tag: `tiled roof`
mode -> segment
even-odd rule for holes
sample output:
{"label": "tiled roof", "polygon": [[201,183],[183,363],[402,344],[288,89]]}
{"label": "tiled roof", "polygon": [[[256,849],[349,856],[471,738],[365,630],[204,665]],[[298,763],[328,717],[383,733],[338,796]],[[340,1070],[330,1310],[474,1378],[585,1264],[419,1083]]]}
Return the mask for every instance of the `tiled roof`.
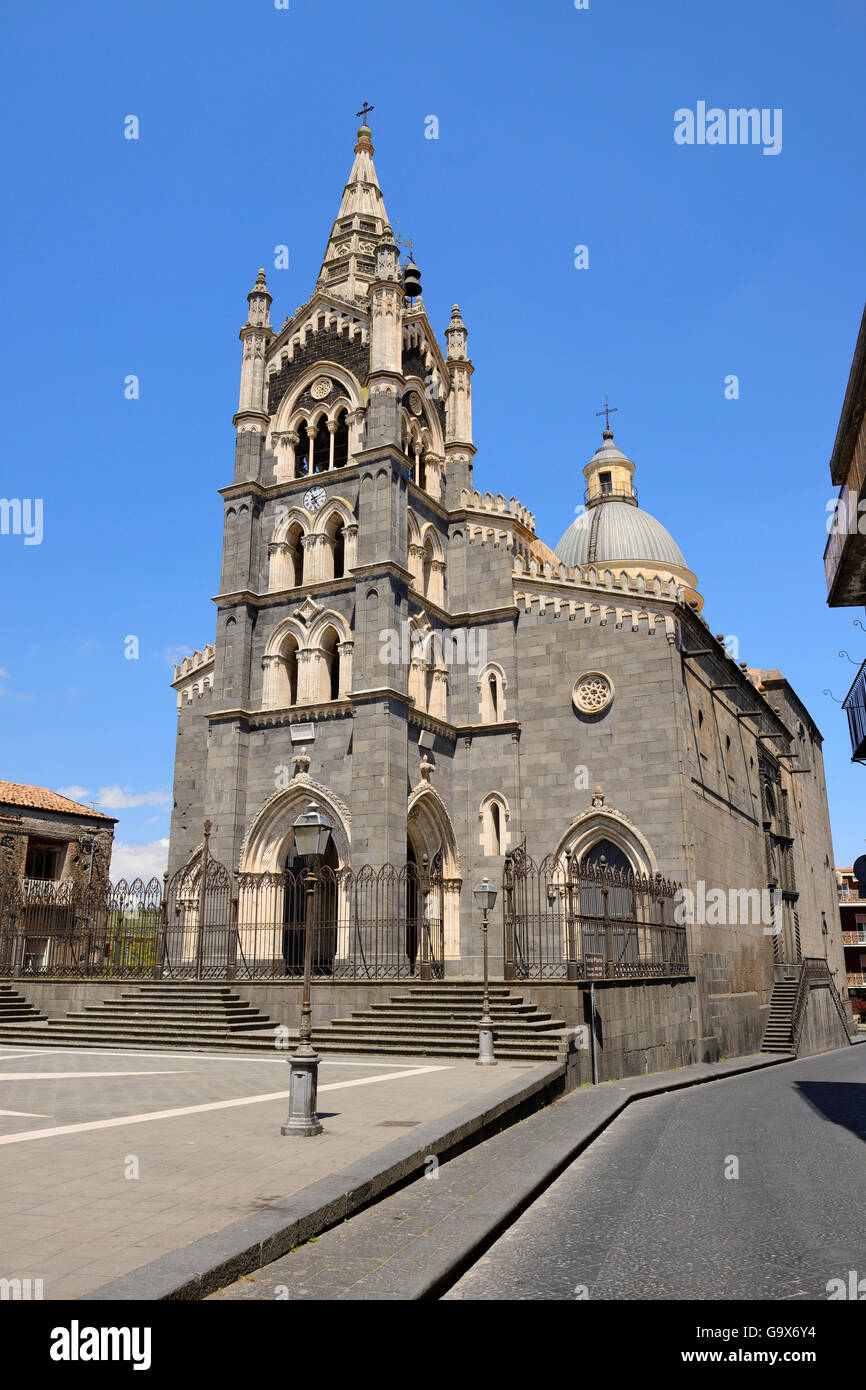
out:
{"label": "tiled roof", "polygon": [[53,811],[109,820],[113,819],[90,807],[74,801],[48,789],[0,780],[0,805],[14,805],[36,809]]}

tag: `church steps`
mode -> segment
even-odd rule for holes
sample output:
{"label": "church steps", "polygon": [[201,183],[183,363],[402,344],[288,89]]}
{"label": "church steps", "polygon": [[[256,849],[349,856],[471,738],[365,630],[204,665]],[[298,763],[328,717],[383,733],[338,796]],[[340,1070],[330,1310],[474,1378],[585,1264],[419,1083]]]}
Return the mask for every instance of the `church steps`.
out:
{"label": "church steps", "polygon": [[[42,1019],[35,1013],[5,1020],[0,1007],[0,1042],[148,1049],[152,1047],[285,1054],[298,1043],[295,1036],[237,996],[232,986],[154,983],[128,990],[119,998],[89,1004],[63,1018]],[[483,1002],[483,986],[438,982],[410,987],[392,999],[314,1028],[314,1045],[322,1054],[460,1057],[477,1057],[479,1026]],[[489,993],[497,1055],[514,1059],[559,1060],[566,1054],[569,1031],[567,1025],[519,996],[512,996],[508,985],[495,985]]]}
{"label": "church steps", "polygon": [[[448,1019],[402,1016],[384,1019],[378,1017],[374,1019],[366,1018],[361,1015],[354,1015],[349,1018],[333,1019],[329,1027],[344,1029],[363,1029],[366,1033],[386,1027],[389,1031],[420,1030],[431,1032],[445,1031],[448,1036],[467,1030],[477,1033],[481,1015],[461,1019]],[[568,1027],[563,1020],[510,1020],[491,1015],[497,1034],[506,1031],[520,1036],[527,1032],[537,1033],[562,1030]]]}
{"label": "church steps", "polygon": [[1,984],[0,989],[0,1024],[36,1021],[44,1018],[37,1009],[9,984]]}

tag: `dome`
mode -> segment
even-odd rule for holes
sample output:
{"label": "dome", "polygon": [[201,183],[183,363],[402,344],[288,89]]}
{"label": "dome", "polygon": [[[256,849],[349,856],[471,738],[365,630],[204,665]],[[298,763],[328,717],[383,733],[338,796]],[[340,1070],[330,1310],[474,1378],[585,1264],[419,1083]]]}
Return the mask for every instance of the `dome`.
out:
{"label": "dome", "polygon": [[688,569],[681,551],[665,527],[651,515],[629,502],[607,497],[600,505],[588,508],[569,527],[556,546],[556,555],[568,566],[607,563],[644,563]]}

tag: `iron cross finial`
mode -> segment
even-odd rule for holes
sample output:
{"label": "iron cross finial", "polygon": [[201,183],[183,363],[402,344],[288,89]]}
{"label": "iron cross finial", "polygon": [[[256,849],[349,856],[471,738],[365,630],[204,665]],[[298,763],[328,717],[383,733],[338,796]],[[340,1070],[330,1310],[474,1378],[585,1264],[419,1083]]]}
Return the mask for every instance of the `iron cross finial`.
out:
{"label": "iron cross finial", "polygon": [[618,408],[611,408],[608,404],[608,394],[605,392],[605,406],[603,410],[596,412],[597,417],[603,414],[605,415],[605,426],[606,430],[609,430],[609,415],[612,413],[617,413]]}
{"label": "iron cross finial", "polygon": [[363,105],[362,110],[356,113],[356,116],[363,119],[364,124],[366,124],[366,120],[367,114],[375,108],[374,106],[370,105],[365,101]]}

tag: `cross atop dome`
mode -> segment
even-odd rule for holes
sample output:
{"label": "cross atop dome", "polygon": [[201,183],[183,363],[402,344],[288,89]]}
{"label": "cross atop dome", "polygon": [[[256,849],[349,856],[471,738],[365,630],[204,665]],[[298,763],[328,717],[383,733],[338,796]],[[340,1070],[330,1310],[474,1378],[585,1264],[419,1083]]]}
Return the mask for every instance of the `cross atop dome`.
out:
{"label": "cross atop dome", "polygon": [[618,412],[618,408],[614,407],[609,407],[607,393],[605,393],[605,404],[603,410],[596,412],[596,416],[605,415],[605,438],[609,434],[612,439],[614,433],[610,430],[609,415]]}

